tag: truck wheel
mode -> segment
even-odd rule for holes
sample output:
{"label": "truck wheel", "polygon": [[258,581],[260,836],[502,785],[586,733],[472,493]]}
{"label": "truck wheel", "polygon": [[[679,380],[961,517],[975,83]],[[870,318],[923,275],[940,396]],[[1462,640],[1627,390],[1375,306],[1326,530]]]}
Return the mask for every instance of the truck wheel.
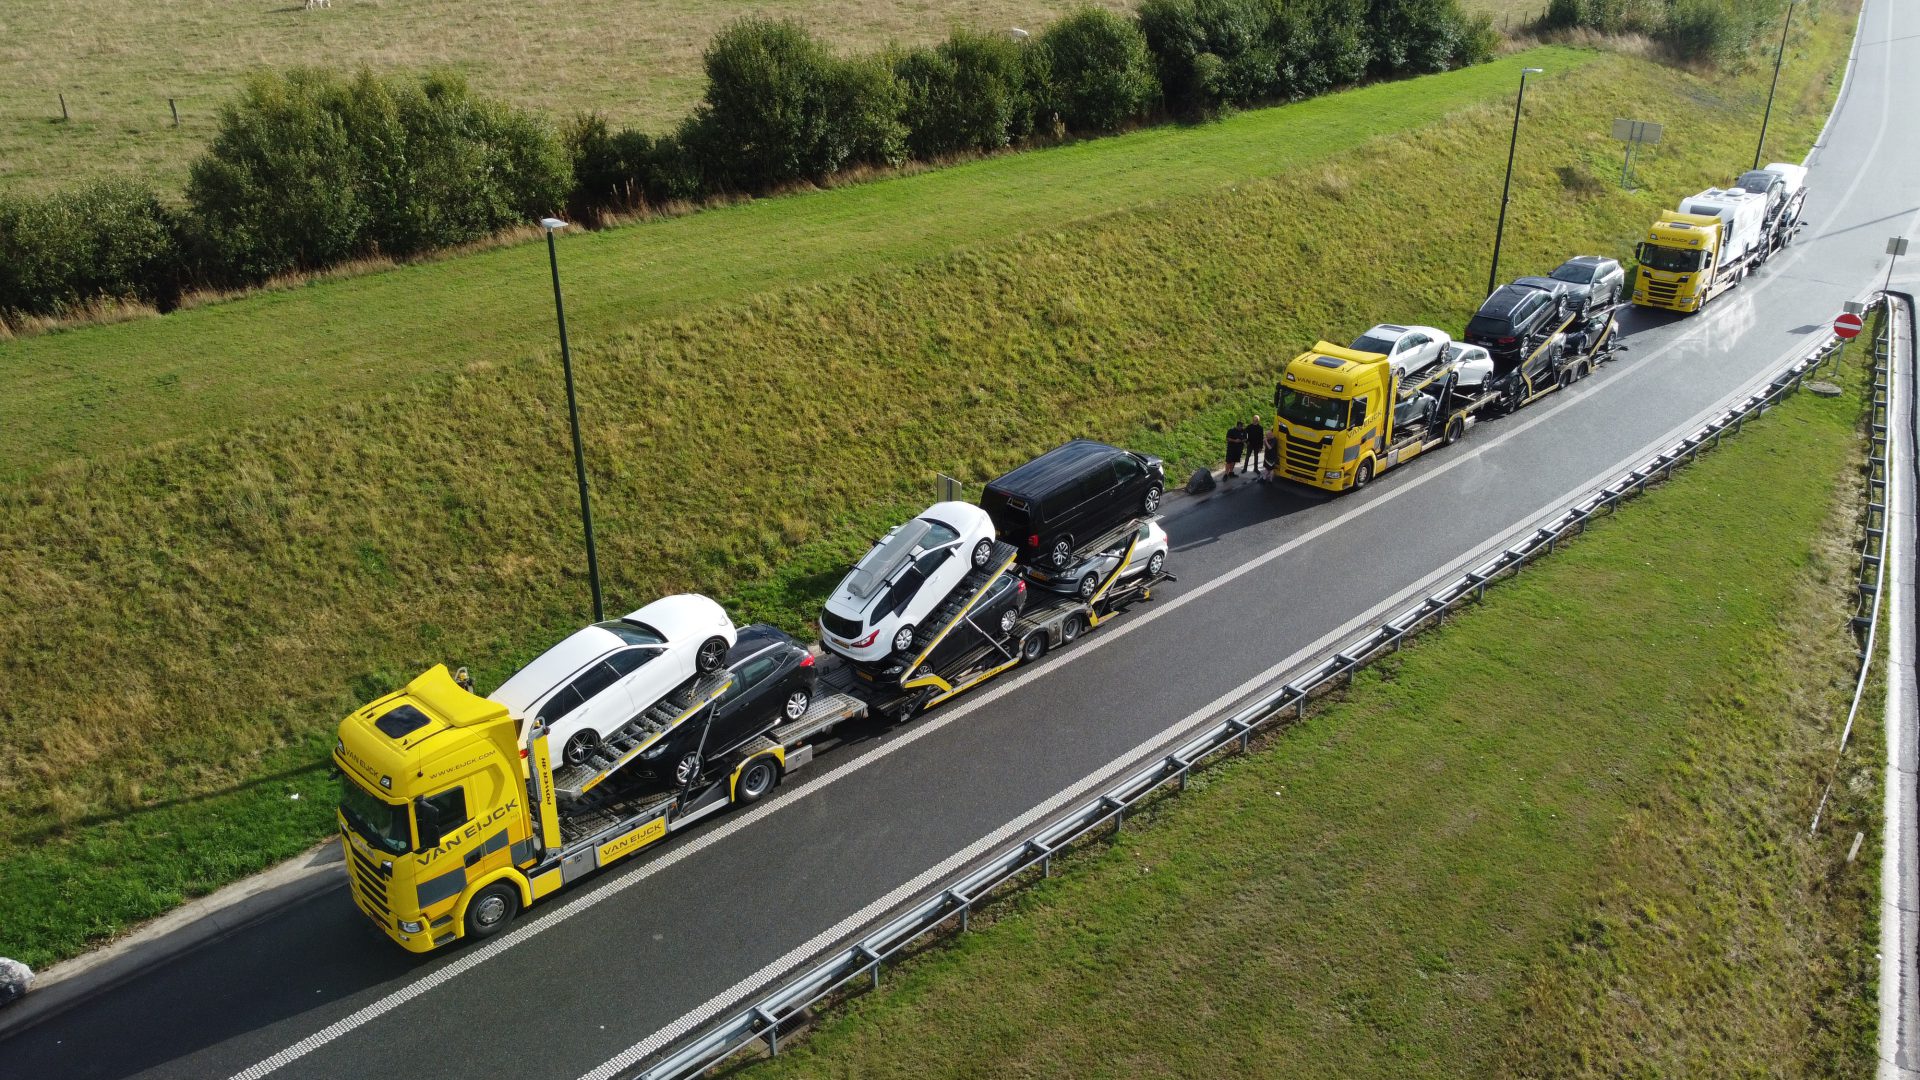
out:
{"label": "truck wheel", "polygon": [[1372,480],[1374,473],[1374,462],[1370,458],[1362,461],[1358,467],[1350,490],[1357,492],[1366,487]]}
{"label": "truck wheel", "polygon": [[1050,643],[1047,633],[1044,628],[1038,628],[1031,632],[1023,639],[1020,649],[1022,663],[1030,663],[1042,657],[1048,649]]}
{"label": "truck wheel", "polygon": [[1078,615],[1068,617],[1062,625],[1061,633],[1063,645],[1070,644],[1079,637],[1083,629],[1083,622]]}
{"label": "truck wheel", "polygon": [[779,777],[779,768],[772,755],[763,755],[753,759],[744,767],[735,784],[734,801],[737,805],[748,805],[757,801],[770,792],[777,784]]}
{"label": "truck wheel", "polygon": [[1451,445],[1459,441],[1463,437],[1465,429],[1464,419],[1457,416],[1449,419],[1444,429],[1443,436],[1443,445]]}
{"label": "truck wheel", "polygon": [[465,936],[476,939],[485,939],[497,933],[513,920],[520,907],[520,893],[509,882],[501,881],[487,886],[470,900],[465,915]]}
{"label": "truck wheel", "polygon": [[715,635],[703,642],[696,656],[696,669],[699,675],[707,675],[716,672],[724,664],[729,648],[724,638]]}

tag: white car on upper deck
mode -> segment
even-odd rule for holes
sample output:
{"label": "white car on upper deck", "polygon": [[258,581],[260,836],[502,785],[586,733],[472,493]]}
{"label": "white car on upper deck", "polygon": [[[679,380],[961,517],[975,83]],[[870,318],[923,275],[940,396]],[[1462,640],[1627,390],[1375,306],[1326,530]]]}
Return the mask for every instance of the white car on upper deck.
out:
{"label": "white car on upper deck", "polygon": [[911,648],[920,623],[933,613],[971,571],[988,565],[996,543],[995,524],[983,508],[964,502],[942,502],[893,530],[875,544],[831,594],[819,619],[824,646],[855,661],[876,662]]}
{"label": "white car on upper deck", "polygon": [[1357,351],[1386,355],[1393,371],[1403,376],[1420,370],[1445,357],[1452,338],[1445,331],[1426,326],[1390,324],[1378,324],[1355,339],[1350,347]]}
{"label": "white car on upper deck", "polygon": [[714,673],[722,667],[738,637],[733,624],[719,604],[704,595],[682,594],[662,598],[621,618],[587,626],[546,651],[487,695],[519,721],[523,748],[534,723],[547,725],[550,745],[562,747],[561,758],[569,765],[583,764],[603,740],[693,677]]}

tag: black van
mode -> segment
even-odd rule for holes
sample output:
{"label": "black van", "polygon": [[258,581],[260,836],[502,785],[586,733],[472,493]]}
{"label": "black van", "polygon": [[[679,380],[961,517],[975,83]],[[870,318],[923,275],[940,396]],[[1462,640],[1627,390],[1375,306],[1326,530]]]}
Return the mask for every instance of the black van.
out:
{"label": "black van", "polygon": [[1088,543],[1134,518],[1157,513],[1165,483],[1163,461],[1154,456],[1138,454],[1089,440],[1074,440],[1006,473],[987,485],[979,503],[993,521],[1000,540],[1020,548],[1020,560],[1029,563],[1043,561],[1058,570],[1072,562],[1077,544]]}

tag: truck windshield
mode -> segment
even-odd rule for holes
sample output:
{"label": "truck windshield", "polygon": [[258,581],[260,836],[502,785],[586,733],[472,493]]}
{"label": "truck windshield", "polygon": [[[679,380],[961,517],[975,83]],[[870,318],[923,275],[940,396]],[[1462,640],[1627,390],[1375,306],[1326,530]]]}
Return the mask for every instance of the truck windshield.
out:
{"label": "truck windshield", "polygon": [[1699,251],[1669,248],[1648,244],[1641,244],[1638,253],[1641,264],[1655,270],[1678,273],[1690,273],[1700,269],[1703,252]]}
{"label": "truck windshield", "polygon": [[412,840],[407,806],[388,804],[364,789],[351,777],[343,773],[340,778],[340,808],[347,823],[368,842],[393,854],[404,854],[412,849]]}
{"label": "truck windshield", "polygon": [[1276,394],[1275,401],[1277,410],[1282,418],[1293,424],[1320,430],[1337,431],[1344,427],[1347,409],[1345,401],[1305,393],[1282,385]]}

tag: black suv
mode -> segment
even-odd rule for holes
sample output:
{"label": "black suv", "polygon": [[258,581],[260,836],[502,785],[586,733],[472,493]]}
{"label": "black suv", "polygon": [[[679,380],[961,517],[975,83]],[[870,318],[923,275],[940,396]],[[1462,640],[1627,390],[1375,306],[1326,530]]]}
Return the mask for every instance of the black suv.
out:
{"label": "black suv", "polygon": [[1073,440],[1005,474],[987,485],[979,502],[993,521],[999,539],[1020,549],[1020,561],[1030,564],[1043,562],[1057,570],[1070,565],[1078,545],[1089,543],[1134,518],[1156,514],[1165,485],[1163,461],[1155,456],[1138,454],[1089,440]]}
{"label": "black suv", "polygon": [[716,760],[781,724],[805,716],[815,692],[816,666],[808,649],[779,629],[764,623],[739,628],[736,642],[725,660],[734,680],[712,706],[683,723],[641,754],[636,775],[663,785],[685,785],[701,772],[701,763]]}
{"label": "black suv", "polygon": [[1500,287],[1482,305],[1466,326],[1465,341],[1488,349],[1495,370],[1487,385],[1491,389],[1502,389],[1514,402],[1525,396],[1522,392],[1528,385],[1537,386],[1550,379],[1559,362],[1560,343],[1557,332],[1562,324],[1561,298],[1552,291],[1517,282]]}

